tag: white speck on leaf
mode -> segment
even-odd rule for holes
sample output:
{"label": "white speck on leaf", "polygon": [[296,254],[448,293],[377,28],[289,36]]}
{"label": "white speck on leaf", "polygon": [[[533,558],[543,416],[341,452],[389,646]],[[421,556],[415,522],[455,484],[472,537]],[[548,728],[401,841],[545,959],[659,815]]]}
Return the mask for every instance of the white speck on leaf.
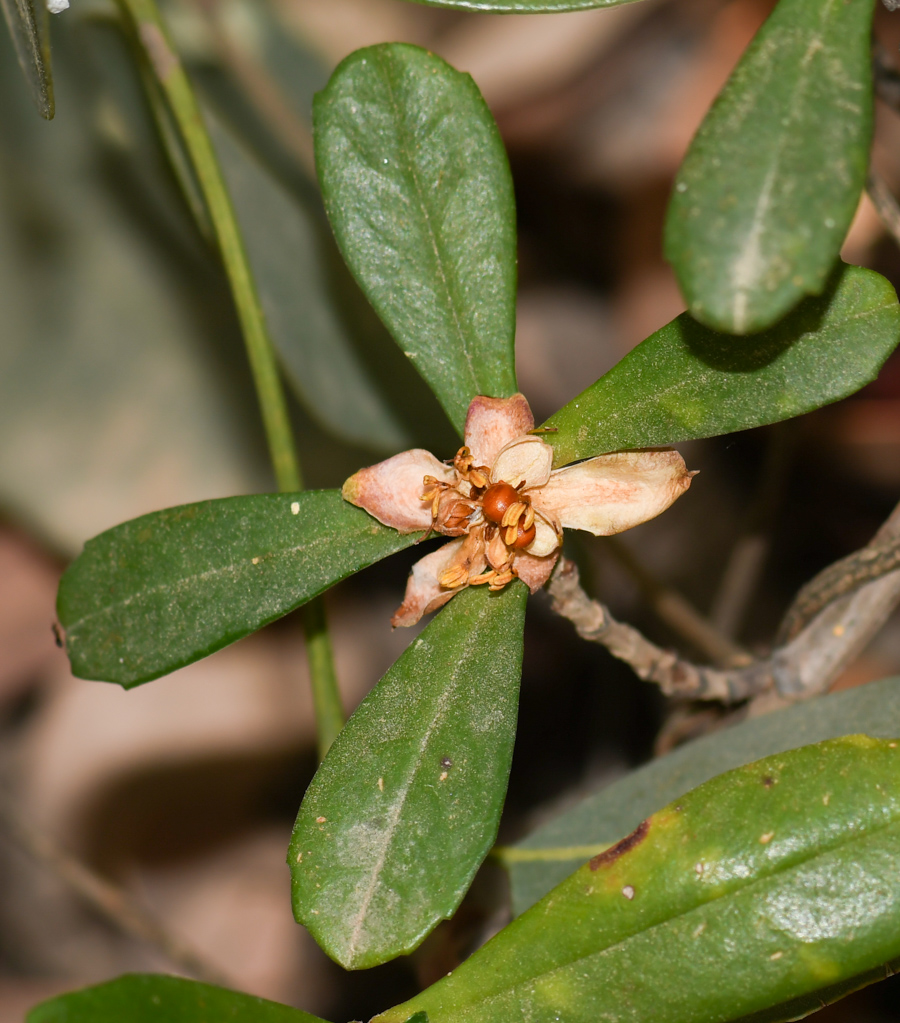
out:
{"label": "white speck on leaf", "polygon": [[300,506],[299,502],[295,501],[291,505],[291,511],[293,515],[298,515],[300,510]]}

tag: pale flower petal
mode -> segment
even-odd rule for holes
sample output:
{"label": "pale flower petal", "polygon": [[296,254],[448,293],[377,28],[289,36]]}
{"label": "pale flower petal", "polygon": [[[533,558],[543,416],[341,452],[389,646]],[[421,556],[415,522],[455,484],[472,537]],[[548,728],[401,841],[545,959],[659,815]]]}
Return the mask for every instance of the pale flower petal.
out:
{"label": "pale flower petal", "polygon": [[536,533],[535,538],[525,550],[526,553],[536,557],[544,557],[550,554],[561,545],[562,538],[552,524],[540,513],[536,509],[535,513],[534,526]]}
{"label": "pale flower petal", "polygon": [[485,566],[483,537],[480,530],[465,537],[445,543],[435,551],[419,560],[413,567],[408,581],[403,603],[391,619],[391,624],[395,627],[411,626],[418,622],[422,616],[440,608],[465,586],[447,589],[440,585],[439,579],[446,570],[456,565],[464,566],[472,576],[480,574]]}
{"label": "pale flower petal", "polygon": [[497,570],[506,567],[510,559],[510,550],[503,541],[500,531],[498,531],[488,545],[486,555],[488,564],[492,569]]}
{"label": "pale flower petal", "polygon": [[607,454],[553,472],[546,486],[530,495],[535,508],[551,519],[557,520],[562,527],[583,529],[598,535],[611,535],[633,527],[660,514],[688,489],[693,474],[688,472],[680,454],[670,448]]}
{"label": "pale flower petal", "polygon": [[545,585],[559,557],[558,552],[550,556],[544,557],[536,557],[528,552],[519,552],[515,560],[515,571],[518,576],[529,588],[531,593],[535,593],[539,589]]}
{"label": "pale flower petal", "polygon": [[475,397],[469,406],[465,427],[465,441],[477,465],[492,466],[498,454],[505,445],[534,428],[534,419],[527,401],[522,394],[518,393],[507,399],[499,399],[482,396]]}
{"label": "pale flower petal", "polygon": [[503,481],[514,487],[525,481],[527,489],[544,486],[550,478],[552,462],[552,448],[537,436],[523,436],[506,445],[498,455],[492,467],[491,480],[495,483]]}
{"label": "pale flower petal", "polygon": [[345,482],[342,489],[342,498],[362,508],[382,523],[403,533],[415,532],[429,528],[432,522],[431,502],[420,498],[424,490],[423,477],[429,475],[448,483],[454,482],[455,472],[424,449],[413,449],[401,453],[373,466],[360,470]]}

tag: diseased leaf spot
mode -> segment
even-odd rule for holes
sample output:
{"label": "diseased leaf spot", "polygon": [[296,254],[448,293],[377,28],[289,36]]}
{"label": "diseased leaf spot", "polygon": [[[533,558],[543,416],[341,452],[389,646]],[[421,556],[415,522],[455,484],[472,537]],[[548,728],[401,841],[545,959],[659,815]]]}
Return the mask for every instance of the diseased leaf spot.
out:
{"label": "diseased leaf spot", "polygon": [[650,820],[646,819],[629,835],[614,845],[595,856],[589,862],[589,866],[592,871],[596,871],[602,866],[610,864],[641,843],[649,832],[650,826]]}

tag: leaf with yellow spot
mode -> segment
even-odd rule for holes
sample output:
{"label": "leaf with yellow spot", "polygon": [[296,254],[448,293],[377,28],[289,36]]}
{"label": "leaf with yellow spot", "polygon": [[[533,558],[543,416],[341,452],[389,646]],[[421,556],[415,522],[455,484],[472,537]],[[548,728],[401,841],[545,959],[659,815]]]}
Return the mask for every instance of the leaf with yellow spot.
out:
{"label": "leaf with yellow spot", "polygon": [[423,1011],[432,1023],[505,1023],[510,1019],[558,1020],[567,1023],[630,1023],[651,1019],[656,1023],[696,1023],[760,1016],[770,1021],[796,1018],[798,1007],[876,979],[884,963],[900,956],[900,742],[853,735],[773,756],[715,777],[646,820],[629,837],[591,859],[447,977],[413,999],[376,1017],[377,1023],[402,1023]]}

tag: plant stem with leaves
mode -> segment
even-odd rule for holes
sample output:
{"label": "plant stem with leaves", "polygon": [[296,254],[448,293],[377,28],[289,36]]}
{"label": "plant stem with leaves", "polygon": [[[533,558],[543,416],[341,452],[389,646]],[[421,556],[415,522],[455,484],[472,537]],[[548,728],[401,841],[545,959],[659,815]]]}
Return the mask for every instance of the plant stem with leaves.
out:
{"label": "plant stem with leaves", "polygon": [[[221,254],[239,318],[260,407],[275,478],[280,492],[294,492],[302,489],[302,476],[275,354],[236,216],[194,91],[170,39],[155,0],[120,0],[121,7],[134,31],[154,78],[162,90],[199,185]],[[326,752],[343,723],[343,710],[337,684],[324,606],[318,598],[304,607],[302,615],[318,730],[320,756]]]}

